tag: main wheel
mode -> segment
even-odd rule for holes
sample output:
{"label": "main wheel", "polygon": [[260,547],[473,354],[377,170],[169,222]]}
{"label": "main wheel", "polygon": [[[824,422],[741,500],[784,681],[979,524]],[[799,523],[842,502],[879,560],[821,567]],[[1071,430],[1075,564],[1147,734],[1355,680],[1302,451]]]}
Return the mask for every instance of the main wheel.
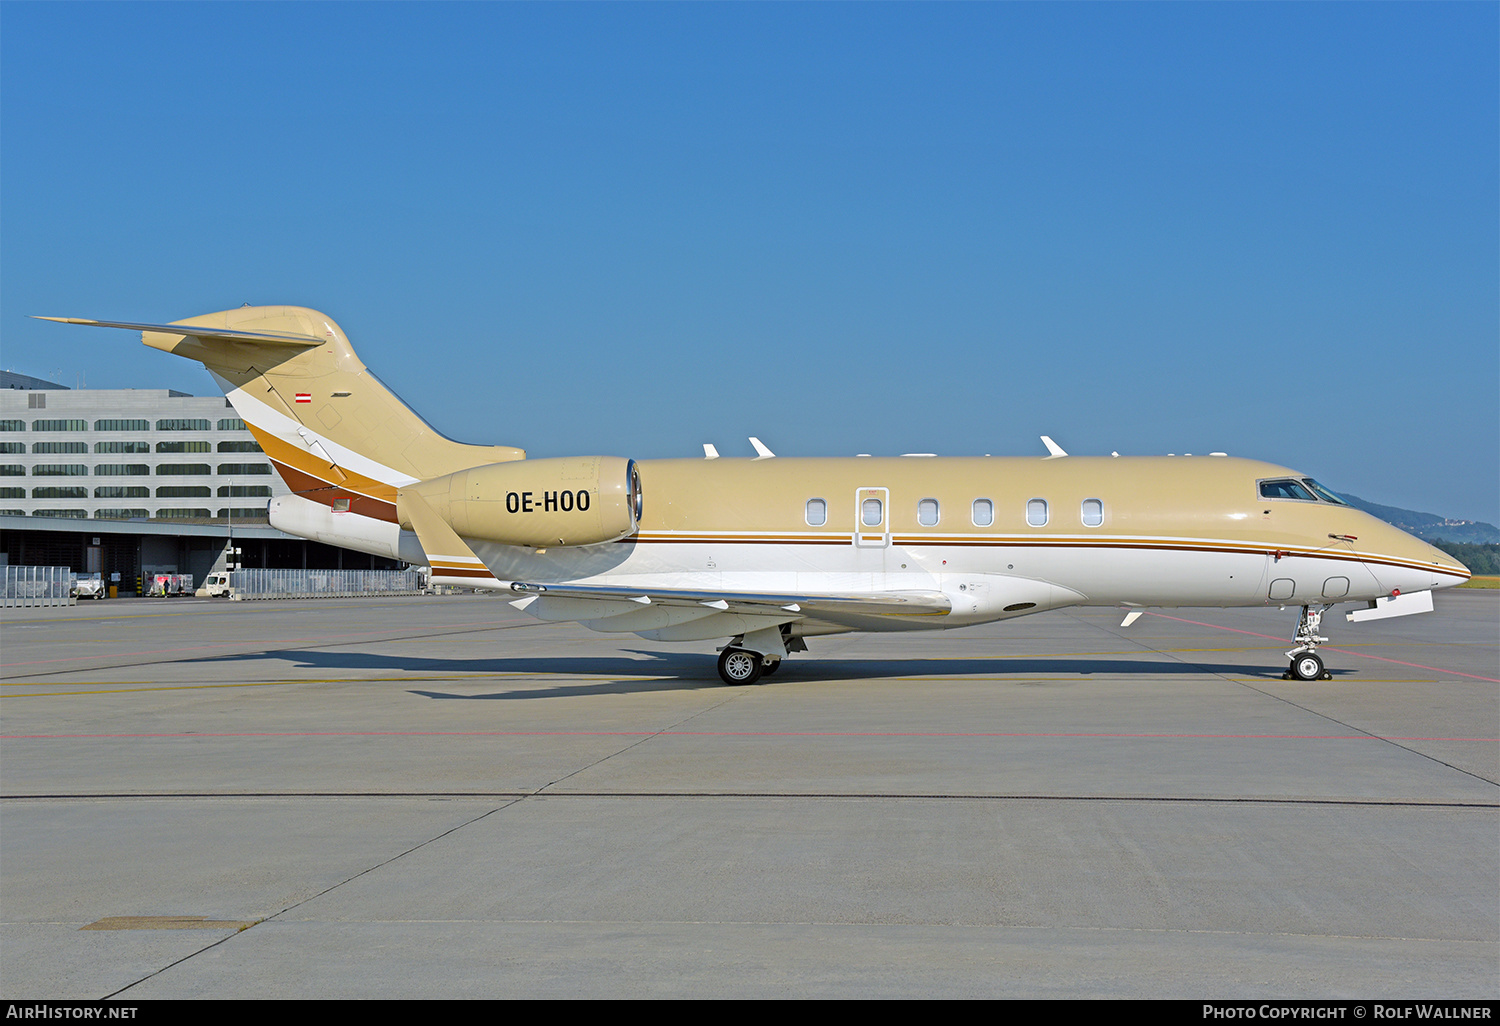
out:
{"label": "main wheel", "polygon": [[1325,675],[1324,664],[1321,658],[1314,653],[1308,652],[1300,655],[1292,660],[1290,671],[1294,678],[1303,681],[1311,681],[1323,679]]}
{"label": "main wheel", "polygon": [[763,672],[763,660],[760,654],[737,648],[726,648],[721,654],[718,661],[718,672],[724,682],[733,685],[747,685],[755,683]]}

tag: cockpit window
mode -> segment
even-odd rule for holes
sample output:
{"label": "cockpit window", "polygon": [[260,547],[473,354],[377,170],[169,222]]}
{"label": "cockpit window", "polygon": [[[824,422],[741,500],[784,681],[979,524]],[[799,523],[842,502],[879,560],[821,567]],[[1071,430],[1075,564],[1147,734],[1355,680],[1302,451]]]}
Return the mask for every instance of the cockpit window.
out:
{"label": "cockpit window", "polygon": [[1293,479],[1277,479],[1260,481],[1260,494],[1262,498],[1275,499],[1290,499],[1306,501],[1316,501],[1316,497],[1298,481]]}
{"label": "cockpit window", "polygon": [[1318,497],[1324,501],[1339,505],[1348,506],[1348,502],[1327,489],[1314,480],[1310,479],[1303,479],[1303,483],[1313,491]]}

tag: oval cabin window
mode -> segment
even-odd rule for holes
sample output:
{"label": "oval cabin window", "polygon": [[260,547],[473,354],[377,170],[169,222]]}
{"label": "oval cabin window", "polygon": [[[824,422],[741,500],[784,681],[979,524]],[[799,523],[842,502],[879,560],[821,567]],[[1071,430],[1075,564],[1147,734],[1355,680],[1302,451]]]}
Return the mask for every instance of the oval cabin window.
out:
{"label": "oval cabin window", "polygon": [[1028,525],[1035,527],[1045,526],[1048,521],[1048,504],[1046,500],[1041,498],[1033,498],[1028,501],[1026,508],[1026,517]]}
{"label": "oval cabin window", "polygon": [[939,505],[937,500],[929,498],[920,501],[918,507],[918,521],[921,526],[936,526],[939,521]]}
{"label": "oval cabin window", "polygon": [[877,498],[868,498],[862,501],[862,522],[864,526],[871,527],[879,526],[882,522],[883,516],[882,501]]}
{"label": "oval cabin window", "polygon": [[1082,524],[1088,527],[1096,527],[1102,525],[1104,518],[1102,499],[1087,499],[1082,502],[1081,513]]}
{"label": "oval cabin window", "polygon": [[823,526],[827,520],[827,505],[825,500],[820,498],[807,499],[805,514],[807,524],[811,526]]}
{"label": "oval cabin window", "polygon": [[982,498],[974,500],[972,507],[972,521],[975,526],[986,527],[992,525],[994,521],[993,504],[991,500]]}

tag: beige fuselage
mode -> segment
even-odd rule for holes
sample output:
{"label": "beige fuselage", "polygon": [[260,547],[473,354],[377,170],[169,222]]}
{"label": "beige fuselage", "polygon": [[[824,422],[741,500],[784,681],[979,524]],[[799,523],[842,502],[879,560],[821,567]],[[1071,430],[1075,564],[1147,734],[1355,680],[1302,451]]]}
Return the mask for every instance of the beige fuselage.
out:
{"label": "beige fuselage", "polygon": [[784,458],[629,461],[611,456],[529,461],[519,448],[457,444],[432,430],[363,366],[340,328],[322,313],[298,307],[246,307],[164,325],[80,322],[143,329],[147,345],[204,362],[296,495],[272,501],[271,522],[292,534],[430,565],[436,581],[517,591],[532,614],[667,640],[721,639],[779,628],[792,636],[848,630],[940,629],[1074,605],[1213,606],[1363,602],[1457,584],[1470,575],[1456,559],[1362,512],[1328,500],[1265,497],[1259,482],[1303,477],[1289,468],[1225,456],[992,458]]}

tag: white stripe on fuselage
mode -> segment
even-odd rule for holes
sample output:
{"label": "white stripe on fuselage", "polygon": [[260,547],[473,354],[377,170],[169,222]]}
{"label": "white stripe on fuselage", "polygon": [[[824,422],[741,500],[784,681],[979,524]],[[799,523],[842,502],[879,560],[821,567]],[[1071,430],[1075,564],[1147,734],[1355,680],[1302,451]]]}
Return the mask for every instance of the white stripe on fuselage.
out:
{"label": "white stripe on fuselage", "polygon": [[242,419],[292,445],[311,451],[310,442],[315,441],[325,448],[336,464],[345,470],[397,487],[417,483],[420,479],[403,474],[343,446],[322,435],[310,426],[294,420],[216,374],[210,372]]}

